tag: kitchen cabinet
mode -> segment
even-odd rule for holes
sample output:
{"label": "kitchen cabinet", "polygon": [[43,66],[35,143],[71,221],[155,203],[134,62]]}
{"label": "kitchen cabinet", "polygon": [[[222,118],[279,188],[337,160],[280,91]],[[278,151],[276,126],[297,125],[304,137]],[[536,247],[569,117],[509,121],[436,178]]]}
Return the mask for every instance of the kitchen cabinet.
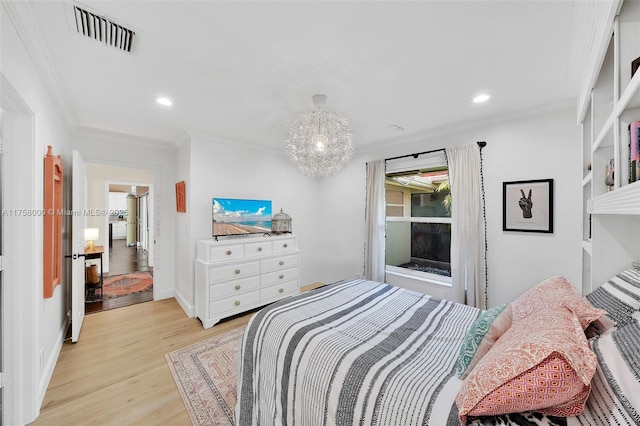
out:
{"label": "kitchen cabinet", "polygon": [[117,222],[112,222],[112,231],[113,239],[125,239],[127,235],[127,225],[125,221],[115,221]]}
{"label": "kitchen cabinet", "polygon": [[113,192],[109,192],[109,207],[108,205],[109,212],[110,217],[126,217],[127,211],[127,193]]}

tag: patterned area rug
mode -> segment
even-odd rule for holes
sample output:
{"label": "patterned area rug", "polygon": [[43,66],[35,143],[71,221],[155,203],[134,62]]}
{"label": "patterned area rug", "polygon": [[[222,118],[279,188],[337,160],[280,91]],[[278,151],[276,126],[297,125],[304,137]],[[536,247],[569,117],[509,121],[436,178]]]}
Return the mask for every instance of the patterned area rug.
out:
{"label": "patterned area rug", "polygon": [[111,276],[104,278],[103,287],[103,298],[106,299],[114,298],[129,294],[143,292],[151,289],[153,285],[153,276],[148,272],[137,272]]}
{"label": "patterned area rug", "polygon": [[234,411],[237,397],[236,388],[236,369],[238,352],[245,326],[227,332],[167,354],[166,358],[179,391],[193,424],[198,426],[213,425],[234,425]]}

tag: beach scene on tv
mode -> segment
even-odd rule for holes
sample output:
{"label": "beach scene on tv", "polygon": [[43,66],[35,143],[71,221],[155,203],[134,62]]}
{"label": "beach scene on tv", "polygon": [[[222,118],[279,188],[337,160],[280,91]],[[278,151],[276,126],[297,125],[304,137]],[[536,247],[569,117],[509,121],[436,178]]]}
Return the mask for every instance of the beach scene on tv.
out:
{"label": "beach scene on tv", "polygon": [[264,233],[271,232],[271,221],[272,213],[270,200],[256,200],[221,198],[212,198],[212,205],[213,227],[213,237],[222,236]]}

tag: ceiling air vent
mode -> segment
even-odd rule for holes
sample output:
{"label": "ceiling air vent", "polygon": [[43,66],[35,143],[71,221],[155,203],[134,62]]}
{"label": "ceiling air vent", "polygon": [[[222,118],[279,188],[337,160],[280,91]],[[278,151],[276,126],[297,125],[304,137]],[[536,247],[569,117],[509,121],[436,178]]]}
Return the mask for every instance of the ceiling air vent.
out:
{"label": "ceiling air vent", "polygon": [[133,46],[135,32],[115,23],[106,17],[100,16],[76,6],[74,6],[74,10],[77,32],[88,37],[125,51],[130,52]]}

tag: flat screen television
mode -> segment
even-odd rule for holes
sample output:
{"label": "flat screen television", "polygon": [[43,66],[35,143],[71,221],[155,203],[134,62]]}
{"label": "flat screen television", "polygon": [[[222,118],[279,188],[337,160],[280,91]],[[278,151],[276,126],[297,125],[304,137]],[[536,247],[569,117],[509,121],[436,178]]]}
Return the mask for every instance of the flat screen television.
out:
{"label": "flat screen television", "polygon": [[213,237],[226,236],[256,234],[262,234],[271,232],[272,204],[270,200],[237,199],[235,198],[212,198],[212,233]]}

